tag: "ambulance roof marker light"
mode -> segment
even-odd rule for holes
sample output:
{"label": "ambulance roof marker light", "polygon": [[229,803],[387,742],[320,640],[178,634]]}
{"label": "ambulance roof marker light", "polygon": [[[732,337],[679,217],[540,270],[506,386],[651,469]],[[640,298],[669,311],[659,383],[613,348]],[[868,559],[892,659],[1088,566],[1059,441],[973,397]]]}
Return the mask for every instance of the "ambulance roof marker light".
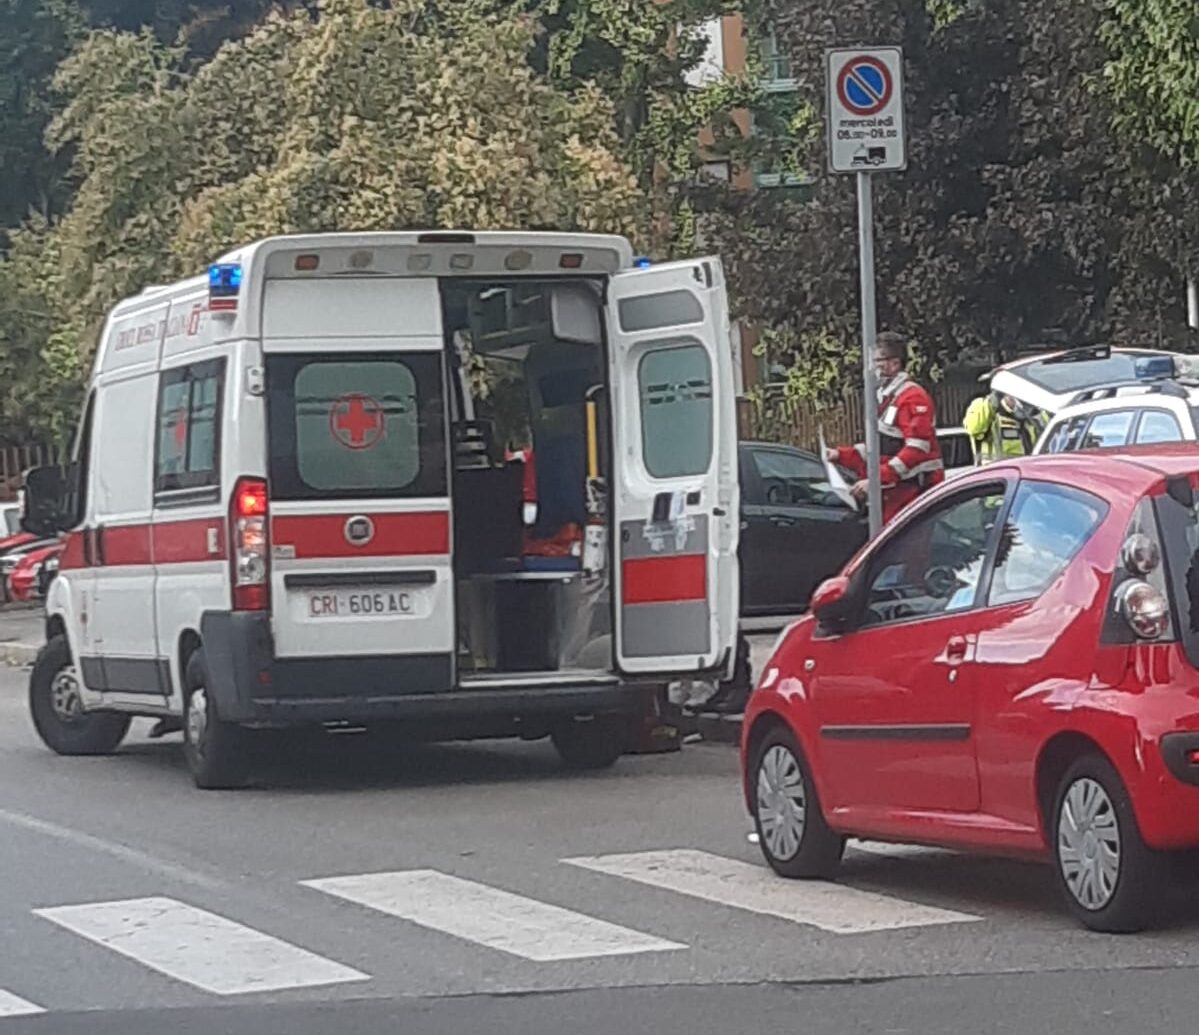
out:
{"label": "ambulance roof marker light", "polygon": [[238,299],[243,276],[243,271],[240,263],[219,263],[210,265],[208,272],[209,284],[209,310],[215,312],[236,312],[238,305]]}

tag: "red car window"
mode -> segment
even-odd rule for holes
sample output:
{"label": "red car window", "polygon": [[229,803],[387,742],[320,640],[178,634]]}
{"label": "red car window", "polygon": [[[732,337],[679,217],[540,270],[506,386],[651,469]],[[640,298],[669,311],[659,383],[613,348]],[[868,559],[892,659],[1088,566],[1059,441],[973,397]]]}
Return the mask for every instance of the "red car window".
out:
{"label": "red car window", "polygon": [[1108,510],[1107,503],[1092,494],[1066,486],[1041,482],[1025,481],[1018,488],[1001,537],[987,602],[993,606],[1035,599],[1053,583],[1102,522]]}
{"label": "red car window", "polygon": [[882,547],[871,565],[870,583],[862,626],[870,626],[969,609],[975,602],[988,546],[1003,506],[1005,489],[1002,484],[987,484],[957,495],[904,527]]}

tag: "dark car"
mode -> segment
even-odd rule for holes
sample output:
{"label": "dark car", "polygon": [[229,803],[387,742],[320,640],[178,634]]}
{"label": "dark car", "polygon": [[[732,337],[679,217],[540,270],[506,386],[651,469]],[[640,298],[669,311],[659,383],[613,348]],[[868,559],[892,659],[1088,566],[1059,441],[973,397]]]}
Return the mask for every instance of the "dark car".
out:
{"label": "dark car", "polygon": [[[853,509],[830,488],[824,463],[813,453],[793,447],[760,442],[742,442],[740,451],[742,541],[739,552],[742,582],[741,613],[747,617],[797,613],[806,609],[813,591],[826,578],[838,572],[869,537],[865,513]],[[853,483],[854,477],[845,472],[846,481]]]}

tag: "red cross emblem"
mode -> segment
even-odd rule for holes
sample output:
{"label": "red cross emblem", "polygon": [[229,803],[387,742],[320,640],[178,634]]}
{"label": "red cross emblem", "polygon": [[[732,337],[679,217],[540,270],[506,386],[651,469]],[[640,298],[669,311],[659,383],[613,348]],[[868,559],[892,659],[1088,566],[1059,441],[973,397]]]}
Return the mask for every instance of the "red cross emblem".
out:
{"label": "red cross emblem", "polygon": [[360,450],[372,448],[384,437],[385,425],[383,409],[376,400],[363,394],[349,394],[336,399],[330,411],[330,429],[333,436],[339,443],[349,449]]}

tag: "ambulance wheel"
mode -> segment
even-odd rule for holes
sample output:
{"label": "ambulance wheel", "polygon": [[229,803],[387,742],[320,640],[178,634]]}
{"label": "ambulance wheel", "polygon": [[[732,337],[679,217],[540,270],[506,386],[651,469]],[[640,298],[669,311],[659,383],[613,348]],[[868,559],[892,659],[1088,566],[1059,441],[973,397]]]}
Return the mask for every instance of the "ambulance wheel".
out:
{"label": "ambulance wheel", "polygon": [[598,717],[586,720],[574,720],[557,727],[551,734],[552,741],[562,761],[568,768],[578,770],[596,770],[611,767],[625,752],[629,745],[629,730],[627,721],[622,722],[618,717]]}
{"label": "ambulance wheel", "polygon": [[45,744],[58,754],[68,756],[104,755],[114,753],[129,729],[131,717],[113,712],[99,711],[87,712],[83,710],[80,683],[65,636],[57,634],[41,649],[31,674],[29,697],[31,713],[36,730]]}
{"label": "ambulance wheel", "polygon": [[207,672],[202,650],[197,650],[190,656],[185,670],[184,753],[195,784],[200,789],[236,789],[245,785],[250,775],[249,732],[238,725],[224,721],[219,716],[213,695],[209,692]]}

